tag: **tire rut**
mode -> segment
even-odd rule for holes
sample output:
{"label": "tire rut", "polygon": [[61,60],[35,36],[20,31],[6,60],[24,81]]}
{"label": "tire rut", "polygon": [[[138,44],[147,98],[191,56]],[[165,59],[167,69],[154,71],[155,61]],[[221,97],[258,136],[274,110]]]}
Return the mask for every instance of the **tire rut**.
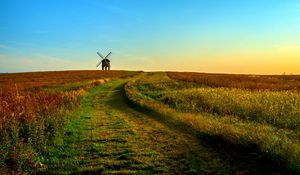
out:
{"label": "tire rut", "polygon": [[[100,91],[91,98],[91,104],[95,111],[91,120],[93,127],[92,137],[94,142],[102,144],[102,148],[98,149],[98,153],[103,153],[96,161],[100,164],[105,165],[105,173],[134,173],[185,174],[224,174],[224,172],[228,172],[230,168],[226,164],[217,154],[210,149],[200,144],[198,140],[191,135],[175,130],[156,120],[144,113],[137,111],[129,106],[123,94],[123,89],[124,81],[118,81],[107,85],[109,89],[104,92]],[[106,156],[102,156],[104,151]]]}

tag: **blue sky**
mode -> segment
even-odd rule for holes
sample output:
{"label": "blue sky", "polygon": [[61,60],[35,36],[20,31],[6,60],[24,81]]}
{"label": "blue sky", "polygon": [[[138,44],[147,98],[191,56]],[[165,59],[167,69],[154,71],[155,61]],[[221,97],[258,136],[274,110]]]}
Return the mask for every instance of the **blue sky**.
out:
{"label": "blue sky", "polygon": [[283,72],[292,73],[300,73],[300,1],[296,0],[193,0],[186,1],[180,0],[62,0],[0,0],[0,72],[40,71],[49,70],[82,69],[94,69],[99,57],[95,54],[98,50],[104,54],[112,51],[112,69],[147,70],[167,70],[213,72],[279,74]]}

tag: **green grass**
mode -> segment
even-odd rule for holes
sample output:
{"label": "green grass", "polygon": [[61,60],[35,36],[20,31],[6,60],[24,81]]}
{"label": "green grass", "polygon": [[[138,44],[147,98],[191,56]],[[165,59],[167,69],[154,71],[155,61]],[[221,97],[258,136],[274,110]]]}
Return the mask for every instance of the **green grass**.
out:
{"label": "green grass", "polygon": [[[81,170],[79,165],[84,164],[84,162],[78,153],[86,150],[82,148],[78,147],[78,143],[83,142],[89,139],[92,139],[90,134],[89,136],[89,131],[92,131],[92,127],[89,125],[91,117],[90,96],[93,95],[96,89],[94,89],[86,95],[82,100],[80,109],[77,110],[67,117],[69,121],[65,127],[63,134],[64,134],[56,144],[49,148],[48,152],[41,157],[41,164],[43,165],[40,170],[40,172],[51,174],[66,174],[79,173]],[[86,148],[91,150],[95,147],[93,144]],[[90,154],[93,152],[86,152]],[[90,156],[89,154],[84,156]]]}
{"label": "green grass", "polygon": [[[222,109],[222,107],[227,107],[236,114],[238,114],[235,104],[242,106],[248,102],[238,96],[242,94],[249,95],[248,99],[256,100],[258,103],[250,103],[255,107],[261,105],[260,99],[265,101],[264,93],[269,93],[274,103],[283,103],[288,101],[276,99],[276,95],[285,99],[285,92],[263,92],[249,92],[240,90],[220,89],[213,90],[208,87],[205,89],[187,89],[189,86],[195,88],[196,84],[191,84],[170,80],[164,73],[158,73],[153,75],[149,74],[134,82],[131,82],[126,85],[126,92],[129,99],[138,106],[154,111],[171,119],[182,123],[190,127],[196,132],[212,137],[217,137],[228,143],[246,148],[257,149],[264,155],[275,162],[279,162],[292,171],[300,172],[300,146],[299,141],[298,128],[292,127],[294,130],[283,129],[281,124],[279,128],[274,117],[274,127],[271,122],[262,122],[259,120],[264,120],[263,115],[259,116],[263,119],[258,120],[254,118],[251,120],[245,119],[246,116],[251,117],[251,110],[246,107],[242,108],[243,112],[247,113],[244,118],[238,115],[228,115],[227,110]],[[289,120],[299,117],[297,111],[299,111],[297,104],[299,103],[298,94],[291,92],[291,96],[295,96],[296,103],[294,111],[297,116],[291,116],[287,119],[283,117],[278,120],[282,121],[283,127],[289,125]],[[286,108],[290,105],[280,106],[279,112],[285,113]],[[205,109],[206,106],[211,109],[218,108],[218,112],[213,110]],[[266,113],[273,111],[266,108]],[[172,83],[175,90],[171,90]],[[275,113],[271,118],[279,115]],[[179,87],[187,87],[182,90]],[[193,113],[186,113],[186,111],[191,112]],[[278,95],[277,93],[283,93]],[[232,103],[229,102],[231,99]]]}
{"label": "green grass", "polygon": [[[10,167],[12,171],[5,169],[4,174],[9,174],[13,171],[30,174],[34,173],[41,174],[291,174],[299,172],[299,136],[296,132],[297,128],[292,126],[286,119],[293,119],[297,112],[298,96],[297,92],[284,91],[270,92],[266,91],[262,92],[232,89],[204,87],[196,83],[176,81],[168,78],[164,72],[159,73],[145,73],[133,78],[117,79],[106,82],[84,81],[61,86],[42,87],[47,93],[60,94],[68,100],[63,108],[57,108],[61,115],[54,117],[52,113],[48,111],[43,125],[33,122],[23,123],[21,129],[26,133],[35,133],[34,137],[29,137],[28,143],[17,147],[2,144],[0,151],[15,149],[0,156],[5,157],[13,157],[14,153],[20,157],[15,158],[18,162],[10,162],[10,159],[0,159],[0,166],[6,167],[9,163],[16,165],[16,167]],[[272,100],[275,107],[274,111],[258,104],[267,105],[262,102],[266,100]],[[10,134],[10,142],[18,141],[20,130],[13,130],[17,132]],[[252,114],[259,106],[261,118],[257,120]],[[282,112],[281,120],[275,121],[265,120],[277,115]],[[296,102],[284,103],[292,96]],[[295,111],[290,111],[288,107],[292,107]],[[291,96],[286,97],[284,92]],[[247,103],[247,99],[253,102]]]}
{"label": "green grass", "polygon": [[[40,170],[40,174],[134,174],[199,174],[230,174],[234,173],[227,161],[222,159],[221,155],[209,149],[204,145],[198,144],[198,140],[192,136],[185,134],[173,127],[165,124],[146,111],[139,112],[129,106],[128,105],[124,95],[123,86],[126,80],[116,80],[97,87],[91,91],[83,98],[81,108],[78,110],[75,118],[71,119],[65,128],[65,134],[62,140],[53,146],[48,153],[41,158],[42,167]],[[235,172],[240,169],[234,169]]]}
{"label": "green grass", "polygon": [[41,162],[43,154],[47,154],[52,145],[61,143],[65,134],[64,130],[65,126],[72,118],[76,116],[76,108],[80,108],[82,97],[90,90],[94,87],[113,79],[119,79],[123,77],[130,77],[138,74],[138,72],[120,71],[63,71],[59,72],[42,72],[15,74],[6,74],[1,76],[0,95],[0,173],[5,174],[32,173],[45,168]]}

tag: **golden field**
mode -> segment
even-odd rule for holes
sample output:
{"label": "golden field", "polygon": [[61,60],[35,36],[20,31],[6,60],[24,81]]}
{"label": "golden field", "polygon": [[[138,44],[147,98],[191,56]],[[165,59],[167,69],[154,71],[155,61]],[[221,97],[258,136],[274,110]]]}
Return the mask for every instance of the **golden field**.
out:
{"label": "golden field", "polygon": [[56,137],[60,137],[61,131],[67,121],[66,116],[80,106],[80,100],[88,90],[111,79],[116,79],[135,75],[138,72],[116,71],[105,72],[103,71],[62,71],[60,72],[39,72],[27,73],[5,74],[0,74],[0,166],[0,171],[5,172],[21,172],[26,171],[31,172],[40,167],[39,156],[47,151],[47,145],[52,145]]}
{"label": "golden field", "polygon": [[125,88],[128,98],[136,105],[149,110],[154,111],[170,119],[188,126],[193,129],[193,132],[210,137],[217,138],[231,144],[241,147],[259,150],[261,154],[286,167],[297,172],[300,170],[300,107],[299,76],[265,76],[233,75],[190,73],[168,72],[167,74],[163,73],[150,73],[139,79],[128,83]]}

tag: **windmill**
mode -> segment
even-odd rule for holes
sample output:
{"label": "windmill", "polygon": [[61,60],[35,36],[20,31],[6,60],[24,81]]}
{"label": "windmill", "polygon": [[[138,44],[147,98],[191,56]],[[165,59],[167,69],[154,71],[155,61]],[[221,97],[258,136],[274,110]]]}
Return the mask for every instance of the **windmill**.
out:
{"label": "windmill", "polygon": [[104,57],[100,52],[97,52],[97,53],[101,58],[102,59],[96,66],[96,67],[100,66],[101,63],[102,65],[102,70],[110,70],[110,66],[111,68],[110,64],[110,60],[107,58],[113,53],[111,52]]}

